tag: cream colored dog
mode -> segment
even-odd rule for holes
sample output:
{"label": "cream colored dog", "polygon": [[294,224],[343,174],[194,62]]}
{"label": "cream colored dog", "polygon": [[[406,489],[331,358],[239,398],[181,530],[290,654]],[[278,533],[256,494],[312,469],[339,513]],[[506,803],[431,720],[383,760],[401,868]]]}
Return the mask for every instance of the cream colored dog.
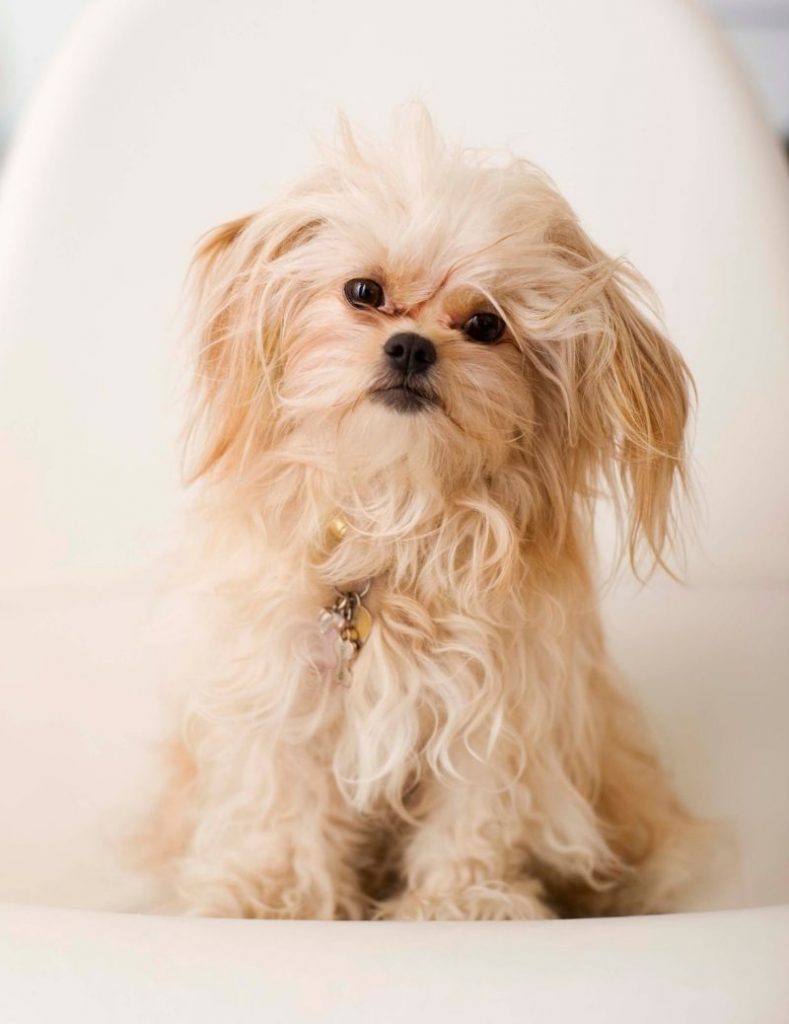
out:
{"label": "cream colored dog", "polygon": [[274,203],[212,232],[197,255],[199,351],[190,448],[199,494],[190,560],[208,610],[199,678],[192,678],[169,783],[152,828],[174,905],[189,913],[228,916],[315,918],[516,919],[570,914],[651,912],[677,907],[704,858],[709,830],[687,814],[676,798],[607,659],[595,597],[592,519],[595,499],[603,488],[621,508],[628,553],[659,563],[671,533],[671,494],[683,481],[683,439],[691,380],[682,359],[638,304],[642,282],[630,268],[599,251],[545,175],[521,158],[495,162],[442,144],[423,111],[405,115],[392,147],[356,139],[347,128],[321,168]]}

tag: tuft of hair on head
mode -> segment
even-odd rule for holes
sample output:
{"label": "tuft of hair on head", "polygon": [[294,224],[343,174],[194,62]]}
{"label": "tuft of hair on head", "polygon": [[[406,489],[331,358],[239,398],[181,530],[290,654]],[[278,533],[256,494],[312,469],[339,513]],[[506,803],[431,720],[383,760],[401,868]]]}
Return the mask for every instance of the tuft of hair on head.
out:
{"label": "tuft of hair on head", "polygon": [[[393,108],[389,138],[385,139],[365,131],[357,125],[352,124],[344,110],[337,108],[335,115],[335,150],[344,160],[366,162],[366,156],[377,158],[376,163],[389,162],[396,153],[405,166],[424,161],[435,165],[447,151],[447,143],[437,128],[429,110],[423,102],[415,99],[401,104]],[[320,146],[321,152],[331,152]]]}

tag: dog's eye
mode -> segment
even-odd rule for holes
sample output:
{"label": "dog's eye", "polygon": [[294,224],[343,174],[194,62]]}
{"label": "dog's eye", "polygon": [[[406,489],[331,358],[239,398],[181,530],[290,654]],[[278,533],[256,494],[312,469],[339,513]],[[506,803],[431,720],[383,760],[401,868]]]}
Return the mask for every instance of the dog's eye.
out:
{"label": "dog's eye", "polygon": [[464,323],[462,329],[468,338],[478,343],[491,344],[499,340],[504,332],[505,324],[497,314],[486,312],[474,314]]}
{"label": "dog's eye", "polygon": [[348,302],[356,308],[367,307],[380,308],[384,302],[384,293],[380,284],[373,280],[360,278],[348,281],[344,287],[344,293]]}

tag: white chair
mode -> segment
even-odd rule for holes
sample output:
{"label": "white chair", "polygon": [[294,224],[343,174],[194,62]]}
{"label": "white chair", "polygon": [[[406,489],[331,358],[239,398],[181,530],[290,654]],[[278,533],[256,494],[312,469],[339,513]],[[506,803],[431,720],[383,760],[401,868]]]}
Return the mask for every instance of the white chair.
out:
{"label": "white chair", "polygon": [[[95,4],[59,57],[27,118],[3,175],[0,209],[0,567],[0,900],[0,1018],[9,1021],[375,1021],[413,1020],[778,1021],[789,1002],[784,956],[789,942],[789,800],[789,532],[786,527],[789,409],[789,196],[782,157],[718,31],[696,6],[677,0],[489,0],[484,5],[407,0],[386,8],[347,0],[285,4],[246,0],[105,0]],[[668,328],[696,374],[700,398],[694,453],[704,504],[685,586],[659,578],[643,590],[621,584],[607,598],[611,645],[642,696],[681,791],[695,809],[730,821],[741,837],[747,909],[636,919],[488,925],[388,925],[177,920],[124,914],[142,895],[118,864],[111,843],[137,793],[158,722],[156,691],[166,653],[148,630],[156,554],[177,522],[179,390],[172,345],[182,280],[193,243],[206,228],[256,206],[311,161],[311,132],[330,133],[336,106],[368,125],[384,127],[392,107],[414,95],[426,100],[443,130],[475,144],[508,145],[546,167],[605,249],[630,256],[661,295]]]}

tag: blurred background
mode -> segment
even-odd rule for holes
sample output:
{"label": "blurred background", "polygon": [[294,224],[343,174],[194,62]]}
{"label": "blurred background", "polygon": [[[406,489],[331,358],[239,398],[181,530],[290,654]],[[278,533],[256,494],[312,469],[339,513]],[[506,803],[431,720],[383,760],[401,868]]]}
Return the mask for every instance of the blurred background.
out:
{"label": "blurred background", "polygon": [[[23,114],[26,105],[64,38],[88,6],[109,0],[0,0],[0,161]],[[789,142],[789,0],[687,0],[703,4],[714,14],[739,57],[761,99],[769,120],[786,147]],[[669,65],[672,55],[666,54]]]}

